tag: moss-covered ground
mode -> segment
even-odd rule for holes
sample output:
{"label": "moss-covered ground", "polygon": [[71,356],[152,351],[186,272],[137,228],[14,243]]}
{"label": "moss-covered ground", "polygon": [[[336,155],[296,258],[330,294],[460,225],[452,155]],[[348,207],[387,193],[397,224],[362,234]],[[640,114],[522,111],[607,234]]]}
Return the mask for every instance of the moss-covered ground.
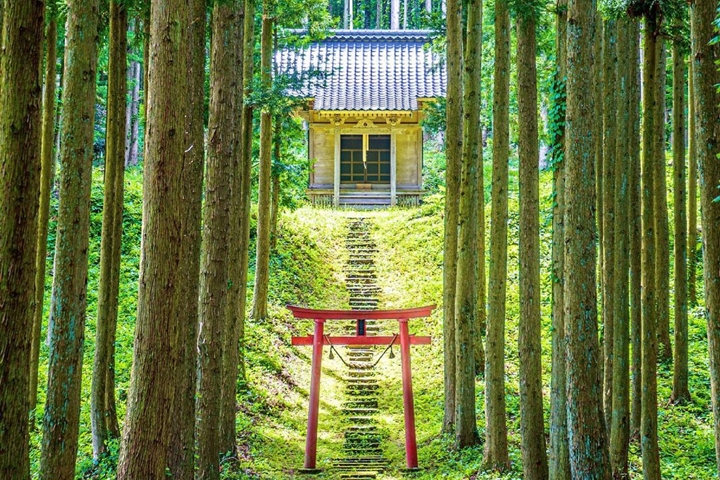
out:
{"label": "moss-covered ground", "polygon": [[[270,318],[262,323],[247,321],[245,354],[247,383],[239,396],[238,429],[239,458],[223,461],[224,479],[270,479],[303,478],[297,472],[303,462],[310,367],[310,347],[290,347],[290,336],[311,334],[312,323],[294,321],[285,306],[288,302],[317,308],[348,308],[348,295],[344,286],[343,267],[347,257],[344,245],[347,218],[360,215],[371,220],[379,252],[376,259],[381,309],[435,304],[439,307],[427,322],[416,320],[411,323],[411,333],[434,336],[432,345],[413,347],[412,358],[420,473],[404,474],[404,439],[399,355],[381,358],[377,368],[381,386],[379,426],[385,437],[385,454],[393,467],[380,478],[457,479],[521,478],[518,394],[517,336],[518,301],[517,274],[517,197],[511,195],[506,360],[506,384],[512,470],[502,476],[482,473],[482,445],[456,453],[451,438],[439,436],[443,408],[441,324],[442,280],[442,196],[428,196],[421,208],[360,212],[305,207],[281,215],[277,248],[271,259]],[[716,479],[705,324],[701,308],[695,308],[690,316],[690,385],[694,403],[681,407],[667,405],[671,390],[672,366],[659,366],[659,423],[663,479]],[[132,171],[127,174],[117,356],[118,414],[124,415],[132,356],[140,244],[142,175]],[[337,355],[333,361],[324,356],[317,465],[328,468],[331,459],[341,455],[343,422],[341,414],[343,363]],[[97,171],[93,185],[88,312],[85,346],[82,398],[88,400],[94,344],[100,231],[102,208],[102,172]],[[113,478],[118,445],[97,465],[91,458],[89,401],[83,400],[77,478]],[[542,278],[543,350],[546,420],[549,416],[550,322],[550,278],[545,267]],[[541,254],[543,265],[550,264],[551,195],[547,188],[541,192]],[[35,419],[41,426],[46,376],[47,346],[41,351],[40,404]],[[484,396],[482,379],[477,380],[478,425],[482,437]],[[631,446],[632,478],[641,477],[639,448],[636,442]],[[46,304],[49,300],[55,225],[51,226]],[[38,467],[40,434],[37,428],[33,434],[32,461],[35,475]],[[310,478],[333,478],[331,471]],[[548,177],[540,185],[550,185]]]}

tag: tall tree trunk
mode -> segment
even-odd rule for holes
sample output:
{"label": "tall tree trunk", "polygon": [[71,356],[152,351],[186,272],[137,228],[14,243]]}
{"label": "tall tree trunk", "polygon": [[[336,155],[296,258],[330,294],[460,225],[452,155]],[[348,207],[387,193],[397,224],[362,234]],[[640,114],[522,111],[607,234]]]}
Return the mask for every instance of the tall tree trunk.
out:
{"label": "tall tree trunk", "polygon": [[602,406],[602,382],[600,372],[602,357],[599,349],[597,328],[596,227],[593,211],[595,207],[595,182],[593,126],[594,99],[593,82],[594,4],[591,0],[568,0],[567,97],[565,163],[566,182],[565,197],[565,254],[564,277],[574,279],[564,283],[564,292],[567,351],[567,399],[570,464],[573,478],[601,479],[605,480],[611,477],[607,439]]}
{"label": "tall tree trunk", "polygon": [[127,43],[128,15],[125,6],[114,0],[110,2],[110,25],[106,145],[103,213],[96,336],[91,395],[91,417],[93,456],[97,461],[106,451],[106,443],[109,438],[107,400],[108,383],[114,384],[114,376],[108,377],[111,360],[110,350],[115,341],[118,307],[119,276],[122,233],[124,162],[126,132],[125,127],[127,76]]}
{"label": "tall tree trunk", "polygon": [[628,242],[629,235],[628,220],[628,207],[629,137],[623,133],[631,132],[630,125],[629,102],[630,58],[629,51],[631,30],[629,18],[622,18],[617,21],[617,31],[616,56],[618,60],[616,78],[616,132],[624,132],[617,136],[615,148],[614,208],[613,281],[612,287],[613,325],[612,398],[606,408],[606,415],[611,412],[610,427],[610,455],[613,474],[613,478],[627,478],[628,464],[629,429],[629,303],[628,277],[629,273]]}
{"label": "tall tree trunk", "polygon": [[143,105],[144,131],[145,136],[147,135],[148,101],[149,82],[150,60],[150,53],[151,37],[150,39],[151,28],[150,7],[152,0],[145,2],[146,8],[143,21],[143,36],[144,40],[143,47],[143,68],[142,77]]}
{"label": "tall tree trunk", "polygon": [[377,29],[381,29],[382,27],[382,18],[383,10],[382,8],[383,2],[380,1],[376,1],[376,17],[375,28]]}
{"label": "tall tree trunk", "polygon": [[630,44],[628,52],[630,68],[629,79],[629,129],[630,133],[628,159],[630,170],[628,176],[629,217],[630,289],[630,329],[632,356],[631,363],[632,401],[630,417],[630,427],[632,436],[639,434],[640,427],[642,387],[641,376],[642,355],[641,341],[642,337],[641,318],[642,311],[641,304],[641,282],[642,234],[640,158],[640,69],[639,22],[636,18],[631,20]]}
{"label": "tall tree trunk", "polygon": [[30,339],[32,331],[37,229],[37,216],[41,170],[41,147],[40,108],[42,85],[41,79],[44,2],[40,1],[11,2],[0,10],[3,26],[0,53],[0,146],[0,221],[0,324],[3,332],[0,338],[0,478],[30,479],[28,410],[29,404]]}
{"label": "tall tree trunk", "polygon": [[466,59],[463,76],[463,112],[460,202],[458,221],[459,236],[458,245],[456,282],[455,315],[456,415],[455,444],[458,449],[479,443],[476,421],[475,398],[475,361],[474,357],[478,294],[478,253],[483,241],[479,238],[478,205],[482,182],[481,178],[482,162],[480,116],[480,98],[482,46],[482,0],[471,0],[468,4]]}
{"label": "tall tree trunk", "polygon": [[344,0],[344,20],[343,24],[345,29],[353,29],[354,13],[353,8],[353,4],[354,0]]}
{"label": "tall tree trunk", "polygon": [[685,403],[691,400],[688,385],[688,339],[687,262],[687,220],[685,158],[685,60],[679,44],[675,43],[672,51],[673,73],[673,183],[674,215],[674,290],[675,294],[674,315],[674,331],[675,337],[673,391],[671,399],[672,403]]}
{"label": "tall tree trunk", "polygon": [[[593,73],[596,79],[594,86],[594,120],[592,124],[594,148],[594,161],[596,176],[596,198],[596,229],[598,237],[598,254],[599,270],[598,275],[602,276],[602,269],[604,241],[604,207],[603,184],[604,180],[603,173],[603,152],[602,144],[604,127],[603,122],[603,92],[603,79],[604,73],[602,60],[603,56],[604,23],[600,13],[595,10],[596,26],[594,49],[594,56],[597,60],[593,65]],[[598,289],[601,303],[603,298],[602,286],[604,281],[599,277]],[[604,363],[601,362],[600,367],[601,377],[603,374]],[[601,320],[604,313],[601,309],[599,317]]]}
{"label": "tall tree trunk", "polygon": [[602,222],[602,273],[601,277],[604,367],[603,368],[603,402],[606,426],[610,428],[613,393],[612,392],[613,357],[614,297],[613,291],[614,281],[614,220],[615,212],[614,199],[615,195],[616,143],[616,120],[617,58],[617,25],[614,19],[604,20],[603,33],[603,100],[602,173],[598,171],[598,175],[602,174],[602,194],[603,214],[599,221]]}
{"label": "tall tree trunk", "polygon": [[688,180],[687,195],[688,211],[687,215],[688,223],[688,232],[687,236],[688,246],[687,258],[688,280],[688,306],[697,306],[697,265],[698,251],[697,247],[698,241],[697,216],[697,170],[696,135],[695,120],[696,110],[693,63],[691,58],[688,63],[688,133]]}
{"label": "tall tree trunk", "polygon": [[539,239],[539,161],[538,142],[535,15],[529,4],[527,10],[518,16],[517,26],[519,163],[519,203],[520,207],[519,266],[520,310],[518,339],[519,343],[520,399],[520,428],[522,439],[523,476],[527,479],[548,479],[548,469],[544,431],[542,395],[540,296]]}
{"label": "tall tree trunk", "polygon": [[657,307],[657,286],[654,266],[656,261],[656,205],[654,201],[656,176],[658,172],[655,164],[658,160],[654,138],[657,133],[655,123],[658,119],[657,111],[661,108],[659,101],[658,65],[660,57],[660,44],[657,37],[657,25],[655,19],[649,16],[646,20],[644,33],[643,108],[642,189],[642,222],[643,240],[642,263],[642,366],[641,437],[643,472],[645,480],[660,479],[660,471],[657,432],[657,337],[656,333]]}
{"label": "tall tree trunk", "polygon": [[[276,246],[277,234],[277,228],[279,213],[280,190],[281,188],[279,171],[275,169],[271,174],[271,194],[270,217],[270,251],[274,251]],[[274,118],[274,131],[273,136],[274,158],[279,162],[281,158],[282,124],[282,119],[279,115]]]}
{"label": "tall tree trunk", "polygon": [[[720,182],[720,162],[717,157],[720,150],[720,96],[716,89],[720,76],[717,67],[720,57],[720,43],[709,44],[716,35],[712,22],[716,17],[717,2],[713,0],[696,0],[691,15],[693,54],[693,70],[697,120],[697,156],[700,173],[702,221],[702,234],[704,250],[704,276],[707,328],[709,345],[710,373],[713,404],[716,454],[720,459],[720,241],[720,204],[717,200]],[[718,462],[718,472],[720,475],[720,462]]]}
{"label": "tall tree trunk", "polygon": [[432,11],[432,0],[424,0],[425,6],[425,10],[427,13],[431,13]]}
{"label": "tall tree trunk", "polygon": [[[665,150],[665,119],[666,50],[662,36],[658,38],[660,52],[657,78],[659,85],[657,95],[660,95],[657,105],[655,125],[656,131],[654,135],[656,160],[655,164],[656,172],[654,200],[655,200],[656,258],[655,264],[656,286],[658,292],[670,292],[670,274],[669,270],[670,258],[670,241],[667,198],[666,163]],[[658,356],[664,362],[672,362],[672,349],[669,331],[670,320],[669,315],[669,294],[656,295],[657,307],[657,332],[659,345]]]}
{"label": "tall tree trunk", "polygon": [[403,29],[407,29],[408,27],[408,13],[409,15],[408,8],[408,0],[404,0],[403,3]]}
{"label": "tall tree trunk", "polygon": [[244,313],[239,310],[245,306],[240,297],[240,293],[246,293],[242,283],[242,243],[243,226],[249,220],[242,216],[243,206],[242,187],[244,179],[242,141],[243,81],[244,59],[244,18],[246,7],[239,1],[234,7],[237,13],[236,18],[235,63],[233,84],[233,111],[241,114],[233,116],[233,172],[231,192],[231,211],[229,239],[228,278],[228,295],[226,303],[223,344],[220,423],[219,422],[219,442],[220,454],[234,456],[236,452],[236,429],[235,425],[237,401],[236,394],[239,373],[239,348],[241,325]]}
{"label": "tall tree trunk", "polygon": [[[193,46],[188,29],[193,9],[187,2],[179,0],[156,0],[151,3],[149,49],[149,77],[144,171],[143,242],[133,365],[127,412],[118,464],[118,479],[163,478],[169,464],[173,478],[189,478],[176,473],[185,466],[174,447],[169,457],[169,447],[181,442],[186,423],[192,427],[194,417],[184,418],[185,410],[180,402],[180,388],[188,383],[188,351],[195,351],[194,341],[189,345],[189,335],[195,331],[196,318],[189,321],[187,310],[197,305],[197,288],[193,299],[192,279],[186,275],[196,261],[190,253],[191,245],[197,242],[191,231],[192,213],[199,202],[199,193],[191,174],[202,177],[202,157],[190,157],[184,152],[201,151],[203,146],[192,144],[193,138],[183,133],[192,129],[188,120],[193,114],[191,98],[198,93],[194,88],[194,65],[188,65],[188,49]],[[204,9],[202,19],[196,19],[204,27]],[[199,173],[191,159],[200,166]]]}
{"label": "tall tree trunk", "polygon": [[173,331],[174,344],[178,346],[178,370],[180,374],[176,375],[173,409],[179,418],[170,424],[170,442],[165,465],[175,480],[193,480],[195,463],[195,401],[197,373],[197,348],[199,296],[202,203],[204,164],[205,47],[206,31],[206,0],[190,0],[184,13],[188,18],[184,26],[185,38],[182,49],[185,53],[186,81],[185,88],[189,98],[185,104],[185,126],[181,184],[185,188],[183,200],[180,258],[184,260],[179,267],[179,287],[175,292],[180,311],[176,326]]}
{"label": "tall tree trunk", "polygon": [[555,198],[553,209],[552,281],[552,352],[550,414],[549,477],[555,480],[571,480],[567,431],[566,350],[564,308],[564,234],[565,176],[565,162],[564,158],[565,138],[566,86],[567,62],[567,0],[558,0],[557,5],[556,32],[556,48],[557,68],[555,76],[556,93],[561,93],[560,99],[555,102],[554,113],[558,131],[555,135],[553,146],[553,190]]}
{"label": "tall tree trunk", "polygon": [[[60,151],[62,132],[62,108],[56,104],[55,132],[54,143],[54,152],[52,183],[51,191],[57,191],[58,187],[57,176],[55,175],[57,167],[60,162]],[[60,105],[63,95],[62,90],[64,83],[64,46],[63,48],[63,53],[59,54],[58,83],[57,101]],[[47,342],[49,345],[49,327],[48,332]],[[63,45],[67,42],[67,37],[65,37]]]}
{"label": "tall tree trunk", "polygon": [[[277,229],[280,204],[279,206],[280,189],[281,187],[279,174],[273,174],[271,180],[271,203],[270,226],[270,250],[272,251],[276,248],[277,234]],[[280,141],[280,137],[276,135],[276,150],[279,150]],[[280,123],[280,117],[276,118],[276,122]]]}
{"label": "tall tree trunk", "polygon": [[399,19],[400,15],[400,0],[390,0],[390,30],[398,30],[400,25]]}
{"label": "tall tree trunk", "polygon": [[[239,328],[240,359],[239,360],[240,378],[243,383],[245,379],[244,356],[244,328],[246,305],[246,294],[248,275],[250,235],[250,222],[251,192],[252,188],[251,179],[253,131],[253,122],[254,108],[249,104],[243,106],[242,134],[243,176],[242,191],[243,204],[241,209],[243,221],[241,255],[242,253],[240,303],[239,310],[242,316]],[[244,40],[243,87],[246,97],[252,93],[252,85],[255,65],[253,59],[255,42],[254,20],[256,5],[255,0],[245,0]]]}
{"label": "tall tree trunk", "polygon": [[[253,302],[253,317],[258,320],[267,318],[267,305],[269,274],[270,240],[270,209],[271,197],[270,193],[272,160],[272,115],[268,106],[264,106],[261,115],[259,176],[258,197],[258,208],[256,262],[256,270]],[[270,1],[264,0],[261,47],[261,64],[263,88],[270,89],[272,82],[271,73],[272,51],[273,20]]]}
{"label": "tall tree trunk", "polygon": [[49,359],[47,397],[45,410],[40,469],[41,478],[65,479],[74,477],[78,443],[82,368],[87,284],[90,202],[93,150],[93,124],[96,88],[96,69],[98,53],[98,29],[99,11],[97,0],[82,1],[72,0],[68,5],[65,87],[63,99],[64,119],[62,137],[60,192],[51,313],[52,327]]}
{"label": "tall tree trunk", "polygon": [[127,137],[125,159],[125,164],[126,168],[138,165],[139,125],[140,120],[139,115],[141,72],[141,64],[136,61],[131,61],[128,73],[128,79],[132,87],[130,95],[130,101],[127,106],[126,119],[126,127]]}
{"label": "tall tree trunk", "polygon": [[509,468],[505,395],[505,359],[504,355],[507,278],[507,240],[508,194],[509,128],[510,37],[510,23],[509,6],[507,0],[498,0],[495,4],[495,50],[493,104],[493,175],[491,196],[492,206],[491,220],[487,339],[485,374],[485,400],[486,430],[484,461],[487,467],[497,471],[503,471]]}
{"label": "tall tree trunk", "polygon": [[54,160],[53,151],[56,109],[56,103],[57,25],[56,12],[52,12],[45,34],[46,51],[45,80],[43,94],[41,152],[41,168],[37,239],[37,252],[35,264],[35,298],[30,359],[30,385],[29,398],[31,411],[35,410],[37,402],[39,356],[44,308],[45,279],[47,256],[47,246],[50,197],[54,170]]}
{"label": "tall tree trunk", "polygon": [[195,414],[198,450],[198,469],[197,478],[210,480],[219,479],[219,457],[220,453],[218,421],[220,415],[223,347],[223,334],[231,336],[230,332],[223,332],[227,305],[228,265],[229,224],[234,170],[233,163],[236,154],[233,128],[235,88],[237,10],[230,4],[215,4],[212,17],[212,35],[210,85],[210,112],[208,128],[208,148],[200,290],[198,354],[198,390]]}
{"label": "tall tree trunk", "polygon": [[447,66],[446,149],[447,166],[446,173],[443,278],[443,328],[444,350],[444,407],[443,432],[448,433],[455,431],[456,393],[455,310],[458,233],[457,227],[459,212],[459,203],[456,195],[459,189],[461,169],[462,141],[462,79],[463,57],[461,4],[459,0],[450,0],[448,4],[449,12],[447,19]]}

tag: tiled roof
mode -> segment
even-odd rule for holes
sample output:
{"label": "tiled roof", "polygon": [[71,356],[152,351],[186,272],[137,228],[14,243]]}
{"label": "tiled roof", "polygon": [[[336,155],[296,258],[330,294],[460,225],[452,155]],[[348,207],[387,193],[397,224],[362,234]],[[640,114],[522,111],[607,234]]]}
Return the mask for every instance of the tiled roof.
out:
{"label": "tiled roof", "polygon": [[446,73],[444,63],[436,52],[431,51],[426,45],[430,40],[430,32],[415,30],[392,31],[386,30],[334,30],[325,39],[300,48],[284,48],[276,54],[276,62],[279,71],[300,73],[312,70],[318,70],[329,74],[324,81],[314,80],[293,95],[315,99],[314,110],[367,110],[411,111],[418,109],[418,98],[436,98],[446,96]]}

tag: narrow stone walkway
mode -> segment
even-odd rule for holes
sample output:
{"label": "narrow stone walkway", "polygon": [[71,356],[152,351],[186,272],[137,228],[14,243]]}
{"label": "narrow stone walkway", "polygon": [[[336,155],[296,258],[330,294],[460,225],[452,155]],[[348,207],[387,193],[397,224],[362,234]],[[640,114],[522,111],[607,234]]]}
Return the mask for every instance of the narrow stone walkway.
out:
{"label": "narrow stone walkway", "polygon": [[[333,468],[340,473],[340,478],[347,480],[375,479],[389,464],[382,454],[382,436],[377,427],[375,416],[378,411],[378,381],[375,377],[374,367],[376,352],[373,346],[347,346],[345,352],[346,360],[348,364],[345,391],[346,400],[342,410],[345,426],[344,457],[332,460]],[[346,284],[350,297],[350,308],[358,310],[377,310],[379,289],[377,282],[374,258],[377,252],[377,248],[370,235],[370,223],[365,217],[349,220],[346,242],[349,258],[346,268]],[[375,321],[361,321],[359,326],[349,325],[347,334],[354,335],[356,327],[362,330],[358,334],[375,335],[379,333],[380,327]]]}

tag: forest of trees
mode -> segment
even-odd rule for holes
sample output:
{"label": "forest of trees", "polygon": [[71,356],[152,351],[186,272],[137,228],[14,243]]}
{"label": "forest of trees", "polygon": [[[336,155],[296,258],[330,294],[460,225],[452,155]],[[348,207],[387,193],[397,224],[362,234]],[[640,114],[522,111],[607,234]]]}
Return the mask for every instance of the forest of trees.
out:
{"label": "forest of trees", "polygon": [[[293,81],[273,74],[273,52],[287,40],[284,29],[301,28],[320,38],[327,29],[433,29],[433,47],[446,51],[447,96],[430,115],[445,133],[443,286],[444,430],[458,450],[484,443],[484,468],[501,473],[509,468],[505,352],[509,214],[516,214],[519,227],[519,407],[523,479],[628,479],[630,445],[640,444],[643,479],[663,479],[658,441],[658,403],[685,405],[694,401],[688,378],[688,310],[699,306],[706,321],[716,457],[720,458],[720,16],[717,0],[607,1],[355,0],[0,0],[0,479],[74,479],[81,432],[81,405],[89,404],[93,458],[99,461],[117,441],[116,476],[122,479],[220,479],[220,461],[237,453],[237,394],[244,384],[245,321],[267,321],[270,260],[280,206],[298,201],[308,167],[299,167],[304,132],[290,114],[297,104],[285,95]],[[125,170],[143,168],[142,234],[132,366],[126,399],[116,396],[116,352]],[[553,171],[552,259],[541,260],[540,168]],[[103,169],[102,231],[98,265],[89,265],[92,173]],[[552,336],[550,384],[542,383],[541,336]],[[518,169],[519,210],[508,212],[509,168]],[[672,370],[672,397],[658,396],[658,368]],[[48,337],[47,385],[40,385],[38,372],[45,331]],[[540,278],[542,270],[552,271],[552,297],[541,299]],[[552,329],[543,331],[541,304],[550,302]],[[94,360],[84,359],[84,338],[94,334]],[[98,292],[88,292],[89,268],[99,270]],[[31,464],[31,432],[40,431],[39,451]],[[91,376],[91,398],[81,396],[83,373]],[[50,231],[50,204],[57,200],[56,231]],[[543,409],[543,387],[549,387],[550,416]],[[44,302],[46,279],[52,283],[51,302]],[[492,171],[490,186],[484,185],[485,162]],[[477,385],[484,384],[484,405],[478,404]],[[87,312],[90,295],[97,298],[97,311]],[[96,317],[95,330],[87,330],[87,315]]]}

